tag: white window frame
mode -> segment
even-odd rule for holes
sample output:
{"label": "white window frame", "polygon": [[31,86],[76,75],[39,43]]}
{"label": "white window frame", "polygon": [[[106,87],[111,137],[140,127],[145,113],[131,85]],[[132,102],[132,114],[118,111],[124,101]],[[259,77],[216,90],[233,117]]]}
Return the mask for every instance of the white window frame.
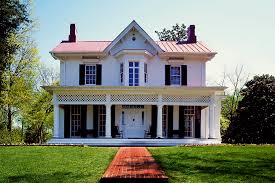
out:
{"label": "white window frame", "polygon": [[[184,128],[185,126],[184,131],[184,137],[189,138],[193,138],[194,136],[194,131],[195,115],[195,106],[185,106],[184,111],[184,124],[185,122]],[[188,124],[192,126],[190,126],[191,128],[191,130],[187,130],[186,123],[187,123],[186,118],[187,117],[191,119],[191,124]],[[188,122],[190,123],[190,121]]]}
{"label": "white window frame", "polygon": [[101,137],[105,137],[106,129],[106,106],[104,105],[99,105],[98,112],[98,136]]}
{"label": "white window frame", "polygon": [[[96,65],[94,64],[88,64],[86,65],[85,66],[85,85],[96,85],[96,77],[97,72],[96,69]],[[86,75],[93,76],[95,77],[95,81],[94,79],[95,82],[93,83],[89,83],[87,84],[86,76],[88,76]],[[90,74],[88,74],[86,73],[87,69],[87,67],[94,67],[95,71],[95,73],[93,74],[88,73]]]}
{"label": "white window frame", "polygon": [[[70,108],[70,136],[73,137],[80,137],[80,133],[78,132],[81,128],[81,106],[79,105],[71,105]],[[79,133],[79,135],[76,135],[76,133]]]}
{"label": "white window frame", "polygon": [[[131,86],[140,86],[140,72],[139,74],[140,68],[140,62],[136,61],[129,61],[129,73],[128,78],[129,76],[128,81],[128,85]],[[133,71],[133,77],[132,79],[133,81],[131,85],[130,81],[130,73],[131,75],[130,70],[131,68]],[[133,66],[130,66],[130,63],[133,63]],[[138,72],[136,73],[135,70],[136,69],[138,69]],[[135,80],[137,79],[139,81],[136,83]],[[135,66],[136,63],[138,63],[138,66]],[[136,78],[136,74],[138,75],[138,77]]]}
{"label": "white window frame", "polygon": [[[173,66],[172,64],[170,67],[170,85],[179,86],[180,86],[182,81],[181,80],[182,71],[181,70],[181,66],[175,65]],[[172,75],[172,68],[179,68],[179,75]],[[172,77],[179,77],[179,83],[177,84],[172,83]]]}

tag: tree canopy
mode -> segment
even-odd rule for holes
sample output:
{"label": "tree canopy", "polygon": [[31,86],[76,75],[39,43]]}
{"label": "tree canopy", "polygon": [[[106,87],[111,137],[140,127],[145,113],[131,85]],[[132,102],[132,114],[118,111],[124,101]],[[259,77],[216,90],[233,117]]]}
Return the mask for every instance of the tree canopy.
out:
{"label": "tree canopy", "polygon": [[226,142],[233,143],[257,143],[255,144],[264,143],[275,143],[275,80],[274,76],[266,75],[256,76],[245,84],[245,88],[241,90],[242,99],[239,103],[236,112],[236,114],[233,118],[226,133],[224,138]]}
{"label": "tree canopy", "polygon": [[26,1],[12,0],[1,0],[0,3],[0,38],[0,95],[2,94],[1,91],[3,91],[4,87],[3,86],[3,78],[4,70],[7,68],[11,58],[16,51],[19,47],[18,42],[14,41],[14,36],[18,35],[20,31],[31,22],[30,17],[29,19],[30,13],[30,12],[28,8],[30,2]]}
{"label": "tree canopy", "polygon": [[169,29],[163,28],[162,31],[155,31],[155,32],[158,36],[160,41],[183,41],[187,38],[187,34],[186,27],[184,24],[178,25],[180,24],[175,24],[177,25],[172,26],[172,29]]}

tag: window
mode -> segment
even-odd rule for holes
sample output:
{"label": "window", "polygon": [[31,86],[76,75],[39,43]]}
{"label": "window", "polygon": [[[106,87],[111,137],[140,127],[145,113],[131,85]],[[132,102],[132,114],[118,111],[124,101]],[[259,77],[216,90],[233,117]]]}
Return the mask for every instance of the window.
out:
{"label": "window", "polygon": [[122,125],[125,125],[125,114],[123,110],[122,113]]}
{"label": "window", "polygon": [[189,137],[193,137],[193,128],[195,117],[195,107],[193,106],[186,106],[184,110],[184,124],[185,122],[184,136]]}
{"label": "window", "polygon": [[139,86],[139,62],[129,62],[129,86]]}
{"label": "window", "polygon": [[123,63],[120,63],[120,82],[123,83]]}
{"label": "window", "polygon": [[166,108],[169,108],[165,105],[163,106],[162,121],[163,133],[163,137],[166,137],[167,135],[167,130],[168,116],[168,109]]}
{"label": "window", "polygon": [[90,85],[95,85],[96,83],[96,66],[94,65],[86,65],[85,68],[85,84]]}
{"label": "window", "polygon": [[105,105],[100,105],[99,108],[99,125],[98,123],[99,127],[99,136],[105,136],[105,132],[106,118],[106,109]]}
{"label": "window", "polygon": [[79,105],[72,105],[70,109],[71,109],[71,136],[80,136],[81,120],[81,109]]}
{"label": "window", "polygon": [[142,111],[142,125],[144,125],[144,111]]}
{"label": "window", "polygon": [[170,71],[171,75],[170,77],[170,81],[171,85],[180,85],[181,83],[181,67],[176,66],[175,68],[175,66],[171,66]]}
{"label": "window", "polygon": [[147,83],[148,79],[147,65],[148,64],[144,63],[144,82]]}

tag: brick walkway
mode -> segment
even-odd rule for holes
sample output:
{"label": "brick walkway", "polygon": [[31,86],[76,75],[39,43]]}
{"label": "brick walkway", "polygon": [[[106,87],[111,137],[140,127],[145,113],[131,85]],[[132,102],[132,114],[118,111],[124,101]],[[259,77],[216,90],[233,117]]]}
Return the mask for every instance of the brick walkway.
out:
{"label": "brick walkway", "polygon": [[137,182],[141,183],[144,182],[150,183],[157,182],[167,182],[168,178],[164,173],[151,155],[149,151],[144,147],[121,147],[117,153],[115,157],[102,177],[100,182],[109,182],[107,183],[116,182],[132,182],[130,183]]}

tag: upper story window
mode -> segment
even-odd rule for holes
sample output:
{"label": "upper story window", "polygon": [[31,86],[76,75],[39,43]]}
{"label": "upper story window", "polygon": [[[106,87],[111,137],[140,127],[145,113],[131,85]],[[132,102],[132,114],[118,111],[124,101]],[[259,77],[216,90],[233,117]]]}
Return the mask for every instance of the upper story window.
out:
{"label": "upper story window", "polygon": [[123,83],[123,63],[120,63],[120,82]]}
{"label": "upper story window", "polygon": [[129,86],[139,86],[139,62],[129,62]]}
{"label": "upper story window", "polygon": [[96,83],[96,66],[94,65],[85,65],[85,84],[90,85],[95,85]]}
{"label": "upper story window", "polygon": [[148,64],[144,63],[144,82],[147,83],[148,79],[147,65]]}
{"label": "upper story window", "polygon": [[179,66],[171,66],[170,71],[170,81],[171,85],[181,85],[181,67]]}

